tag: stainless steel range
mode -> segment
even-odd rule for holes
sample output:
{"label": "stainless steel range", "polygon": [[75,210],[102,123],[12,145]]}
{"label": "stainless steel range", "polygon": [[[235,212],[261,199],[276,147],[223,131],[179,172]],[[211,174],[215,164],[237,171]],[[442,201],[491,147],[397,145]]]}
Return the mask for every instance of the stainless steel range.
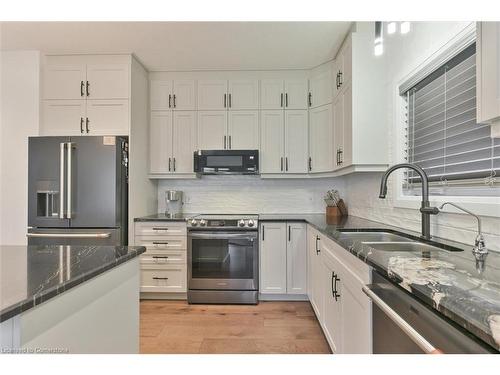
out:
{"label": "stainless steel range", "polygon": [[258,215],[229,215],[219,214],[217,215],[199,215],[188,220],[188,303],[258,304]]}

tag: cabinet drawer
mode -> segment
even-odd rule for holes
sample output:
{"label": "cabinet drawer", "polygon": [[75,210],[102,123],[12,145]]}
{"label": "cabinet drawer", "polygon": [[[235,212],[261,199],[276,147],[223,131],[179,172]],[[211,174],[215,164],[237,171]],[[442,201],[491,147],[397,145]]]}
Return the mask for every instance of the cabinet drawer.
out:
{"label": "cabinet drawer", "polygon": [[135,234],[145,236],[155,236],[159,235],[166,236],[186,236],[187,232],[186,227],[186,222],[140,222],[135,224]]}
{"label": "cabinet drawer", "polygon": [[187,246],[187,236],[171,236],[161,234],[163,235],[151,236],[137,236],[135,242],[137,246],[145,246],[148,252],[152,251],[165,250],[186,250]]}
{"label": "cabinet drawer", "polygon": [[186,272],[186,267],[181,265],[141,265],[141,292],[186,292],[187,277]]}
{"label": "cabinet drawer", "polygon": [[186,251],[175,251],[167,250],[163,251],[148,251],[140,256],[140,261],[141,265],[168,265],[173,264],[182,265],[186,266]]}

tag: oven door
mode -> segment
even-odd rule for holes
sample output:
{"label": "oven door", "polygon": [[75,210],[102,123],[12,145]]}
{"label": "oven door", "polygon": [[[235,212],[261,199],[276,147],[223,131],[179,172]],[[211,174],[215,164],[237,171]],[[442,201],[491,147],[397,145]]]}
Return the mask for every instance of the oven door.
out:
{"label": "oven door", "polygon": [[190,231],[188,237],[188,288],[192,290],[258,290],[258,231]]}

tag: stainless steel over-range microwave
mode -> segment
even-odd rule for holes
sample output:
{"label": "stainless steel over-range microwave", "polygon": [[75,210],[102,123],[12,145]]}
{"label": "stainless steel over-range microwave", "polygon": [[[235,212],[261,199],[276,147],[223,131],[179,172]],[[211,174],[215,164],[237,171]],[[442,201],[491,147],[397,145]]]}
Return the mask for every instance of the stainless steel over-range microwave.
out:
{"label": "stainless steel over-range microwave", "polygon": [[258,150],[200,150],[194,152],[194,172],[200,174],[259,174],[259,154]]}

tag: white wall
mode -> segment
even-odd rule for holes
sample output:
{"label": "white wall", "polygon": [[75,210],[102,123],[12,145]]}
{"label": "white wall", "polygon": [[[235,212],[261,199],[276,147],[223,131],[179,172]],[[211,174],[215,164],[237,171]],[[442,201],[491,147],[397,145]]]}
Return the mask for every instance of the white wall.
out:
{"label": "white wall", "polygon": [[[399,162],[397,153],[396,134],[400,126],[395,105],[398,101],[396,95],[396,89],[400,81],[422,64],[448,41],[466,27],[470,23],[464,22],[418,22],[413,24],[410,34],[405,35],[385,36],[384,45],[384,55],[386,83],[381,94],[386,95],[387,131],[389,142],[390,164]],[[405,208],[395,207],[395,193],[390,193],[395,190],[395,175],[390,179],[389,192],[385,201],[378,198],[381,173],[354,174],[347,177],[346,184],[348,188],[347,201],[349,206],[350,214],[418,231],[420,230],[420,214],[418,210]],[[477,226],[475,220],[467,215],[446,213],[441,213],[431,218],[432,225],[431,233],[437,236],[451,239],[466,243],[473,243],[476,233]],[[491,249],[500,250],[500,217],[483,217],[483,230],[485,234],[487,246]],[[373,23],[363,23],[357,28],[372,32],[373,28]]]}
{"label": "white wall", "polygon": [[0,55],[0,127],[1,131],[0,144],[0,244],[26,244],[27,208],[28,153],[27,136],[38,135],[39,121],[39,70],[40,56],[38,51],[2,51]]}
{"label": "white wall", "polygon": [[165,189],[183,190],[185,198],[184,212],[192,213],[325,213],[325,204],[322,198],[328,189],[338,189],[340,194],[344,196],[344,180],[340,178],[302,179],[275,179],[271,180],[261,179],[256,176],[205,176],[198,180],[163,180],[158,182],[158,212],[165,212]]}

